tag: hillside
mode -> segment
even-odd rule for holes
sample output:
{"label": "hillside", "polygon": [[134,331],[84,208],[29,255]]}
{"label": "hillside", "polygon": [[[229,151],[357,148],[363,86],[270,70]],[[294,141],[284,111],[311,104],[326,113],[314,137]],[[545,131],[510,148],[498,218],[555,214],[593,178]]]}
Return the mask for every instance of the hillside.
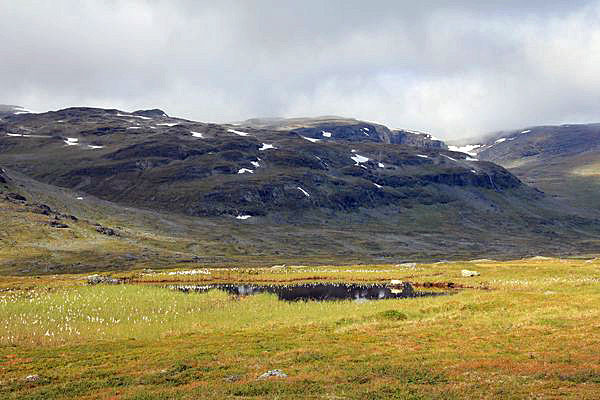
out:
{"label": "hillside", "polygon": [[[20,231],[9,229],[4,232],[2,270],[23,273],[62,272],[98,269],[104,262],[111,269],[159,268],[175,264],[244,265],[275,263],[393,262],[481,257],[511,257],[540,254],[572,254],[599,250],[600,227],[595,218],[583,217],[523,183],[503,167],[437,146],[426,136],[424,146],[394,143],[393,131],[376,124],[350,120],[305,127],[257,127],[203,123],[170,117],[160,110],[124,111],[87,108],[73,108],[40,114],[24,113],[6,115],[0,123],[0,162],[13,183],[4,189],[3,222],[18,216]],[[30,204],[46,204],[54,213],[75,216],[79,221],[62,228],[52,227],[44,218],[20,218],[32,214]],[[97,230],[96,224],[119,232],[119,236],[108,236]],[[5,197],[14,191],[27,199],[17,204]],[[22,246],[19,266],[9,247]],[[78,259],[82,242],[89,251],[83,262]]]}
{"label": "hillside", "polygon": [[517,130],[497,133],[478,147],[471,150],[480,159],[494,162],[507,168],[525,182],[539,188],[550,195],[566,201],[570,205],[583,209],[600,210],[600,129],[600,124],[581,124],[579,125],[542,126],[529,127]]}

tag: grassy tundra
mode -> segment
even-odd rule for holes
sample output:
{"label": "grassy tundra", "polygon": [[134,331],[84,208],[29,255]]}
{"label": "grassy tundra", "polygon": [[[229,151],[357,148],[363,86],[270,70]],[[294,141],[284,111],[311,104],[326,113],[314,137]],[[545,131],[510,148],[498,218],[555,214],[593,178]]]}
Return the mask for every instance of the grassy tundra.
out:
{"label": "grassy tundra", "polygon": [[[600,388],[600,262],[552,259],[419,265],[415,268],[384,266],[211,270],[196,275],[127,273],[132,284],[85,286],[80,276],[0,277],[0,399],[56,399],[64,398],[117,399],[279,398],[350,399],[570,398],[597,399]],[[450,281],[470,288],[457,290],[448,296],[399,300],[318,302],[284,302],[269,294],[235,298],[222,292],[184,294],[146,283],[174,281],[208,283],[235,281],[282,283],[314,281],[379,282],[394,278],[418,283]],[[271,369],[280,369],[289,377],[258,380],[258,376]],[[478,270],[482,276],[462,279],[459,271],[464,268]]]}

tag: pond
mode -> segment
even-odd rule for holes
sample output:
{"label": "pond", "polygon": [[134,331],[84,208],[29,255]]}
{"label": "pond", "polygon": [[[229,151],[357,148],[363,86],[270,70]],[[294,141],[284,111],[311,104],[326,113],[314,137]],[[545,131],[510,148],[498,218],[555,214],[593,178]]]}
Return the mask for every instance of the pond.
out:
{"label": "pond", "polygon": [[204,292],[215,289],[224,291],[236,296],[245,296],[263,293],[272,293],[277,295],[279,299],[288,301],[311,300],[325,301],[330,300],[354,300],[358,301],[420,297],[429,296],[437,296],[447,294],[442,292],[428,292],[416,291],[410,283],[405,282],[398,285],[364,284],[322,283],[315,284],[285,285],[230,284],[198,285],[172,285],[167,287],[187,293],[194,292]]}

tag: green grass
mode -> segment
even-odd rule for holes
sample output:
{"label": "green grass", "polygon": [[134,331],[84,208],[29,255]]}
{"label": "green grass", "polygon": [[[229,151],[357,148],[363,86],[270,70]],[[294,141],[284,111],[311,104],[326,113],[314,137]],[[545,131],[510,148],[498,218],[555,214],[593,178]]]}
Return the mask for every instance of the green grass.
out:
{"label": "green grass", "polygon": [[[63,289],[51,292],[30,290],[24,293],[0,295],[0,311],[1,329],[0,344],[30,346],[57,344],[87,343],[91,340],[110,340],[131,339],[156,340],[169,336],[178,336],[194,332],[205,332],[246,330],[260,323],[270,327],[287,327],[304,326],[307,320],[316,325],[336,324],[341,315],[350,315],[364,322],[382,319],[393,321],[407,319],[406,314],[396,311],[406,303],[400,300],[376,302],[367,306],[349,301],[335,302],[280,302],[274,294],[266,294],[237,298],[220,291],[187,294],[177,291],[160,287],[128,285],[105,286],[105,285]],[[413,303],[428,304],[424,298]]]}
{"label": "green grass", "polygon": [[[156,399],[247,398],[442,399],[487,398],[491,399],[550,398],[595,399],[600,389],[600,362],[598,358],[600,330],[600,262],[552,259],[419,265],[415,270],[397,269],[395,278],[423,282],[451,282],[488,290],[467,289],[450,296],[365,302],[283,302],[268,293],[239,299],[218,291],[186,294],[146,284],[111,286],[82,286],[78,276],[31,278],[2,278],[4,291],[0,294],[0,399]],[[326,279],[333,277],[351,281],[389,279],[391,266],[360,267],[335,267],[311,268],[310,274]],[[192,277],[217,281],[227,279],[292,282],[296,272],[268,268],[231,271],[209,270],[211,274]],[[258,376],[270,369],[282,369],[289,377],[257,380]],[[481,277],[460,278],[460,268],[480,270]],[[35,383],[23,379],[32,373],[41,376]],[[296,273],[304,279],[306,271]]]}

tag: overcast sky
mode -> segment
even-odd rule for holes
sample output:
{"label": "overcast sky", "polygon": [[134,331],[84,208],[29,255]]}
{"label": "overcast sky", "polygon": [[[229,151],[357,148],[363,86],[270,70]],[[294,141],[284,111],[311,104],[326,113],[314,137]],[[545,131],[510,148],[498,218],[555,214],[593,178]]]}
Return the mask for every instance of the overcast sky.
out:
{"label": "overcast sky", "polygon": [[600,121],[600,1],[511,0],[435,1],[320,0],[156,1],[28,1],[0,0],[0,103],[15,104],[42,111],[80,105],[118,108],[129,111],[141,108],[161,108],[169,114],[202,121],[225,122],[260,116],[300,116],[339,115],[380,122],[389,126],[424,130],[446,139],[471,136],[496,130],[523,127],[534,124]]}

